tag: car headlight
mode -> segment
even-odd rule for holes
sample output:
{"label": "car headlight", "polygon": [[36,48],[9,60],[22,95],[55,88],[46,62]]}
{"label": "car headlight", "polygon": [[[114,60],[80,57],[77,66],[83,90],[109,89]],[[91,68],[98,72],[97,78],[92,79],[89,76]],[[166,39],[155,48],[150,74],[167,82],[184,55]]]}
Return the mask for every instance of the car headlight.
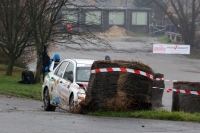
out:
{"label": "car headlight", "polygon": [[78,95],[78,99],[83,100],[85,100],[86,95],[85,92],[81,91],[80,91],[76,94]]}

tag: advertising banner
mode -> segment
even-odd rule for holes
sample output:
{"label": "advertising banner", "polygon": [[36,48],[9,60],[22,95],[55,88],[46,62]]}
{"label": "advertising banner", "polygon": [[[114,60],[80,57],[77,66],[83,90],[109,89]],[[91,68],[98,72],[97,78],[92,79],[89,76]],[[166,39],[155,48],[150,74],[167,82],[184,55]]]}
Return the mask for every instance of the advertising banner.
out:
{"label": "advertising banner", "polygon": [[173,45],[169,44],[153,44],[153,53],[169,54],[190,54],[190,45],[179,45],[171,44]]}

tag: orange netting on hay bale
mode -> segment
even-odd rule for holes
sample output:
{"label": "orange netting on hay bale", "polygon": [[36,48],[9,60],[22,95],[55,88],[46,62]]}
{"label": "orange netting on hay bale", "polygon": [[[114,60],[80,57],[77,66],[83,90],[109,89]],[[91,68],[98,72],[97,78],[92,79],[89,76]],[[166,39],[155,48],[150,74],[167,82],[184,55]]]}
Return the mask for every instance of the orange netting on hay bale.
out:
{"label": "orange netting on hay bale", "polygon": [[[85,101],[81,102],[80,105],[81,105],[83,109],[92,111],[99,110],[104,110],[123,111],[136,110],[151,109],[151,96],[152,86],[153,80],[144,76],[132,73],[126,72],[103,72],[101,73],[95,73],[91,74],[88,88],[86,93],[86,97]],[[154,73],[152,69],[148,66],[142,63],[134,61],[128,61],[118,60],[110,61],[106,61],[102,60],[104,61],[95,61],[92,66],[92,70],[94,69],[115,67],[121,67],[140,70],[144,72],[146,72],[153,75]]]}

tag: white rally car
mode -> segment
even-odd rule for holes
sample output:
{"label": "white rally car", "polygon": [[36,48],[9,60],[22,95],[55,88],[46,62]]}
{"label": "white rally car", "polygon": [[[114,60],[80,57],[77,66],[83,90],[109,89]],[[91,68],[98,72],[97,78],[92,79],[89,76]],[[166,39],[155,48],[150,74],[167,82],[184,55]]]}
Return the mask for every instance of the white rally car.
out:
{"label": "white rally car", "polygon": [[95,60],[81,59],[66,59],[59,63],[58,66],[53,70],[49,70],[52,71],[48,73],[45,77],[44,82],[42,86],[42,99],[44,102],[44,110],[47,111],[53,111],[56,109],[56,105],[57,106],[70,112],[74,111],[73,110],[73,109],[78,108],[79,104],[80,101],[85,99],[85,92],[87,88],[90,75],[91,66],[94,61]]}

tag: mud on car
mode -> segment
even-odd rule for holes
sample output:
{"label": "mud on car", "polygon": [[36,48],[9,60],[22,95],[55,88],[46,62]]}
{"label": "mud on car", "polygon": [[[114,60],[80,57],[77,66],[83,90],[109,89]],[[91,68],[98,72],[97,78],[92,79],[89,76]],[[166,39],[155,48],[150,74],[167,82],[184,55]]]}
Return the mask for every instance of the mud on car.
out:
{"label": "mud on car", "polygon": [[44,103],[44,107],[43,105],[45,111],[53,111],[58,107],[59,107],[70,112],[79,107],[79,102],[80,102],[85,99],[85,93],[87,89],[88,84],[90,75],[91,66],[94,61],[95,60],[83,59],[66,59],[61,62],[58,65],[55,69],[51,70],[50,71],[45,77],[44,82],[42,86],[42,99]]}

